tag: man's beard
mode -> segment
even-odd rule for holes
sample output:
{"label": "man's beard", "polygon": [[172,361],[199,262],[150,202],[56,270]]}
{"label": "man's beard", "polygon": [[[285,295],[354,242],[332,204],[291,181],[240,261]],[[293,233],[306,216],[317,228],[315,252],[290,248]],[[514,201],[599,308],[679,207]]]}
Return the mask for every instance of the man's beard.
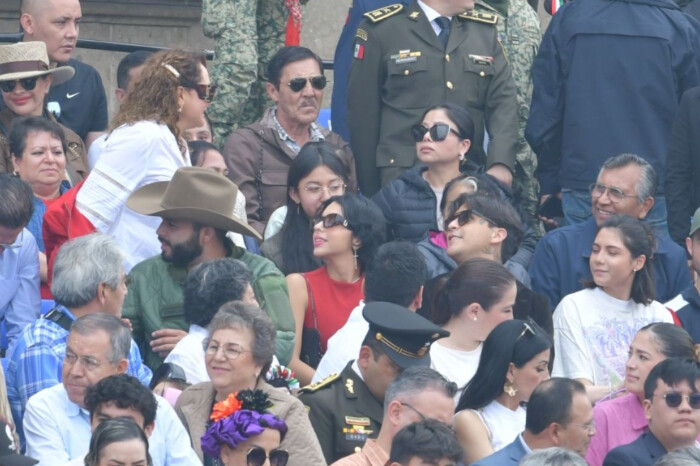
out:
{"label": "man's beard", "polygon": [[169,254],[162,252],[161,256],[164,261],[179,266],[186,266],[202,254],[202,248],[199,242],[199,236],[198,232],[194,232],[184,243],[174,244],[161,240],[163,242],[170,246],[171,250]]}

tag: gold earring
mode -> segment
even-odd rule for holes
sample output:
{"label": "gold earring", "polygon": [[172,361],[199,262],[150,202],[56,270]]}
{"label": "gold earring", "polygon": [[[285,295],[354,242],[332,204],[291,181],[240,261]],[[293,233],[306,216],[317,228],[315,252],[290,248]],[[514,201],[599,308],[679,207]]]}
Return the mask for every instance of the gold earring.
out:
{"label": "gold earring", "polygon": [[506,394],[510,397],[514,397],[517,393],[518,389],[516,384],[510,382],[506,382],[504,385],[503,389]]}

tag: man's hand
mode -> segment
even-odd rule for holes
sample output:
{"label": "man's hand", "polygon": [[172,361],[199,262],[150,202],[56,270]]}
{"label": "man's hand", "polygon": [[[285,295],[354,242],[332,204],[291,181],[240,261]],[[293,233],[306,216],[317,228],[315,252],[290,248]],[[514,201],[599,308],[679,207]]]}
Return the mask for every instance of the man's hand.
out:
{"label": "man's hand", "polygon": [[154,352],[158,353],[161,358],[165,358],[169,354],[179,341],[187,335],[187,332],[177,329],[171,329],[167,328],[154,331],[152,334],[152,340],[150,343],[151,348]]}
{"label": "man's hand", "polygon": [[492,176],[501,182],[509,186],[512,186],[513,177],[512,173],[508,167],[500,163],[496,163],[489,168],[486,173]]}
{"label": "man's hand", "polygon": [[[549,227],[547,230],[558,228],[560,226],[558,222],[551,218],[542,216],[543,215],[538,215],[538,217],[545,225]],[[541,196],[539,206],[541,206],[553,195],[547,194]],[[561,191],[555,195],[557,196],[560,200],[562,196]]]}

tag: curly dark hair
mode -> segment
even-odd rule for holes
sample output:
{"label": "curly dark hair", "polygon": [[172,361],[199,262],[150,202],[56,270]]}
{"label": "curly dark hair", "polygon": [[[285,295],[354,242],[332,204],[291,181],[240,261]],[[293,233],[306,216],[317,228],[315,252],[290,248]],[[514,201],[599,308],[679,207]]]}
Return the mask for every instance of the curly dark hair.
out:
{"label": "curly dark hair", "polygon": [[93,386],[88,388],[85,395],[85,405],[89,412],[92,419],[98,406],[108,403],[112,403],[121,409],[133,409],[141,413],[144,419],[144,425],[142,428],[154,423],[157,409],[157,402],[154,394],[136,378],[127,374],[118,374],[107,377],[103,379]]}

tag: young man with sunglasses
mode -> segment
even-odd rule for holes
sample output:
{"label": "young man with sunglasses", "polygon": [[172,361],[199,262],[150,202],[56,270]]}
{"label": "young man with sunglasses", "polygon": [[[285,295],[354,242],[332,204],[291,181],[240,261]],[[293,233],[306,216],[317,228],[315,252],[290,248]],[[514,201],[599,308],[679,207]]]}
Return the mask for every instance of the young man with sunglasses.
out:
{"label": "young man with sunglasses", "polygon": [[643,403],[645,415],[649,422],[648,431],[632,443],[618,447],[610,451],[605,458],[602,466],[653,466],[658,459],[666,453],[683,448],[696,446],[700,428],[700,365],[697,361],[678,358],[669,358],[655,366],[649,374],[644,384],[645,396]]}
{"label": "young man with sunglasses", "polygon": [[356,182],[353,156],[348,144],[338,135],[323,128],[316,123],[327,81],[324,75],[321,60],[314,52],[305,47],[289,46],[279,50],[269,62],[267,92],[276,105],[268,109],[259,121],[234,131],[227,139],[223,151],[229,171],[229,178],[236,184],[246,197],[246,209],[248,220],[253,228],[262,233],[269,218],[275,209],[285,204],[287,193],[287,174],[292,161],[306,142],[322,140],[338,146],[337,154],[347,165],[351,180],[346,192],[356,192]]}
{"label": "young man with sunglasses", "polygon": [[[624,214],[642,220],[646,218],[653,205],[657,182],[657,175],[653,167],[645,160],[635,154],[622,154],[610,158],[603,164],[595,183],[590,186],[592,216],[584,222],[562,227],[548,233],[538,243],[529,269],[533,290],[548,297],[553,311],[564,296],[583,289],[583,283],[592,280],[589,262],[593,243],[599,227],[608,218],[616,214]],[[656,299],[661,302],[668,301],[691,285],[685,251],[673,242],[666,231],[655,229],[657,245],[653,259]]]}

